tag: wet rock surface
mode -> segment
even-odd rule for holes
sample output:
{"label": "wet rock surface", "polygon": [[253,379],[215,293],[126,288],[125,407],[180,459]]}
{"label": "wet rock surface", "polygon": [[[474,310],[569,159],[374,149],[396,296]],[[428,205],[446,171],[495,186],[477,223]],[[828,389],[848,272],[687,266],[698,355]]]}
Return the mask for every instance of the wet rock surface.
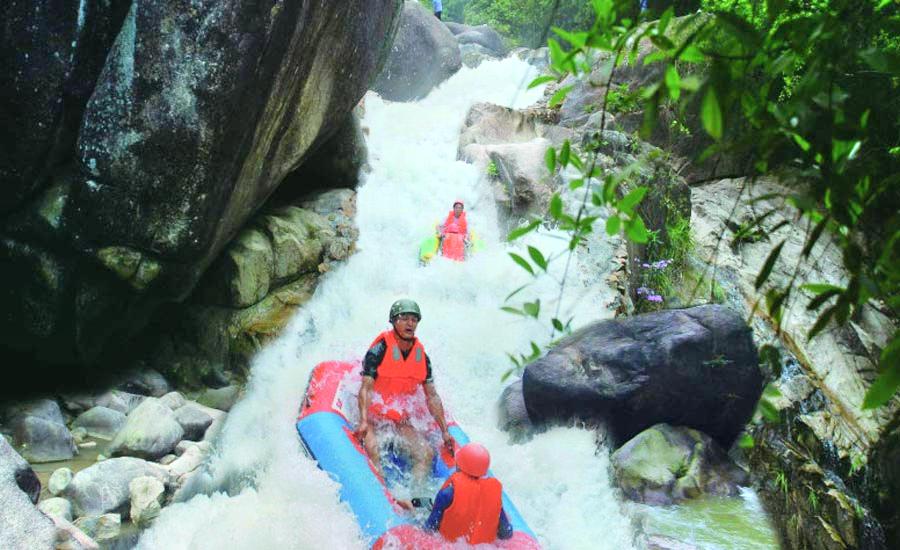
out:
{"label": "wet rock surface", "polygon": [[175,413],[156,398],[148,398],[129,414],[124,425],[119,431],[109,446],[108,451],[113,456],[129,455],[147,459],[157,459],[169,453],[184,436],[184,430],[177,420]]}
{"label": "wet rock surface", "polygon": [[404,4],[400,24],[386,65],[371,88],[384,98],[393,101],[411,101],[425,96],[435,87],[458,71],[462,65],[458,42],[451,32],[426,8],[414,0],[407,0]]}
{"label": "wet rock surface", "polygon": [[739,484],[748,482],[747,474],[733,464],[725,451],[706,435],[696,430],[662,424],[658,424],[638,434],[613,453],[611,458],[616,484],[629,499],[647,504],[664,505],[705,495],[724,496],[737,496]]}
{"label": "wet rock surface", "polygon": [[34,388],[85,386],[86,364],[91,364],[91,380],[125,368],[131,347],[121,345],[139,334],[161,303],[184,300],[208,266],[289,173],[302,164],[344,124],[385,57],[399,18],[400,1],[293,4],[263,10],[244,0],[228,0],[186,10],[181,4],[156,4],[139,9],[126,2],[70,4],[67,10],[13,3],[2,10],[16,30],[1,39],[9,42],[0,64],[11,77],[13,93],[4,96],[3,112],[16,114],[3,132],[0,172],[10,188],[0,206],[0,268],[9,278],[0,293],[0,342],[3,358],[37,365],[42,374],[31,378]]}
{"label": "wet rock surface", "polygon": [[750,330],[741,317],[722,306],[709,305],[681,310],[671,310],[596,323],[565,339],[544,357],[528,365],[522,378],[524,400],[530,419],[537,424],[580,419],[605,425],[615,442],[621,444],[654,424],[663,423],[689,427],[703,431],[725,448],[729,447],[751,416],[761,393],[763,380]]}
{"label": "wet rock surface", "polygon": [[74,511],[77,516],[96,516],[114,512],[127,514],[130,495],[129,485],[133,479],[146,476],[154,477],[164,483],[170,479],[164,468],[156,464],[135,457],[120,457],[107,459],[78,472],[63,495],[72,502]]}
{"label": "wet rock surface", "polygon": [[[897,430],[900,398],[877,410],[862,410],[864,394],[874,377],[879,353],[896,326],[873,302],[862,308],[861,314],[844,327],[828,326],[811,342],[806,334],[816,321],[816,313],[805,309],[811,295],[799,288],[785,304],[790,313],[783,318],[778,339],[762,308],[755,313],[754,330],[761,341],[776,342],[787,362],[774,382],[781,395],[772,401],[782,419],[781,423],[759,425],[751,432],[757,444],[747,453],[756,486],[788,546],[795,548],[885,548],[900,545],[900,523],[895,496],[900,489],[900,434]],[[747,190],[743,179],[717,181],[692,190],[693,213],[692,224],[698,259],[709,263],[716,254],[718,282],[735,297],[732,306],[748,317],[756,299],[755,278],[772,247],[782,240],[786,241],[769,277],[772,284],[785,285],[799,264],[799,279],[843,286],[847,283],[839,248],[829,243],[830,236],[824,235],[812,250],[810,262],[798,263],[808,228],[806,219],[797,223],[775,200],[756,200],[763,195],[785,190],[776,180],[762,180]],[[736,241],[734,233],[770,207],[776,210],[761,222],[759,230]],[[737,203],[739,194],[744,194],[744,202]],[[715,246],[721,234],[723,244]],[[745,203],[753,199],[753,209]]]}
{"label": "wet rock surface", "polygon": [[0,523],[3,527],[0,531],[0,548],[52,548],[57,533],[52,521],[35,507],[40,491],[40,483],[28,463],[7,443],[5,438],[0,435]]}

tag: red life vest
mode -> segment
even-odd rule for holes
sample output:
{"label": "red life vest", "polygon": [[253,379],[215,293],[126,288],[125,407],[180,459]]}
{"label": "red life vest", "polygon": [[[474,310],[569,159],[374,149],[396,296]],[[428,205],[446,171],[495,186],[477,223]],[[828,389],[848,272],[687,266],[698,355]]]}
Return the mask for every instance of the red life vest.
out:
{"label": "red life vest", "polygon": [[490,543],[496,539],[502,507],[502,485],[496,478],[475,478],[462,472],[456,472],[448,478],[443,487],[453,485],[453,501],[445,510],[439,528],[441,535],[451,542],[463,537],[468,544]]}
{"label": "red life vest", "polygon": [[377,376],[373,385],[374,390],[382,399],[384,403],[373,403],[370,408],[370,413],[396,421],[402,420],[404,414],[390,406],[399,398],[411,396],[415,394],[418,387],[427,379],[427,368],[424,348],[418,339],[415,339],[413,345],[405,359],[393,330],[382,332],[369,347],[374,346],[379,340],[384,339],[386,346],[385,355],[377,370]]}
{"label": "red life vest", "polygon": [[455,216],[455,212],[451,210],[443,225],[443,233],[455,233],[462,234],[464,237],[467,233],[467,226],[466,213],[462,212],[458,218]]}

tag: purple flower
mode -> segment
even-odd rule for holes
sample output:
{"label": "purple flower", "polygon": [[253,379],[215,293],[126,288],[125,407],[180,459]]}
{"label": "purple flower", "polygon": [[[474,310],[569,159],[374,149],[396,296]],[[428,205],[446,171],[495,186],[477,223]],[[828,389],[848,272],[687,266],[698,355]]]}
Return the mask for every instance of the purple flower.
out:
{"label": "purple flower", "polygon": [[651,302],[659,303],[663,302],[663,299],[661,295],[654,294],[646,296],[646,299]]}
{"label": "purple flower", "polygon": [[644,296],[652,294],[652,293],[651,289],[641,286],[643,287],[639,287],[636,291],[637,294],[640,295]]}

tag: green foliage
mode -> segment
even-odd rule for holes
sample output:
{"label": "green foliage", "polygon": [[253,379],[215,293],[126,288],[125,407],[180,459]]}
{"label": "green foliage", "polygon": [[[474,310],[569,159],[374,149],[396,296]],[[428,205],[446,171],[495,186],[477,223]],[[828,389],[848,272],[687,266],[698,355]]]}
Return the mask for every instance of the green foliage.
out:
{"label": "green foliage", "polygon": [[[567,30],[588,27],[593,22],[593,13],[589,3],[582,0],[470,0],[465,3],[464,15],[465,23],[473,25],[488,24],[517,45],[532,47],[541,46],[548,28],[553,25]],[[448,3],[444,2],[445,10]]]}
{"label": "green foliage", "polygon": [[609,93],[607,105],[610,112],[619,113],[627,113],[636,111],[640,109],[641,105],[639,93],[631,91],[627,83],[623,83],[614,87]]}
{"label": "green foliage", "polygon": [[[591,72],[595,59],[607,59],[610,75],[601,107],[605,117],[615,70],[622,62],[637,63],[639,43],[651,42],[655,49],[642,63],[660,65],[659,78],[641,91],[644,113],[643,135],[649,135],[657,121],[659,105],[674,104],[680,112],[695,110],[710,144],[696,162],[717,162],[722,157],[747,158],[760,176],[780,167],[791,167],[796,186],[780,197],[810,224],[802,257],[813,262],[816,245],[825,233],[842,252],[848,283],[841,287],[806,284],[807,308],[820,314],[807,336],[811,339],[833,324],[846,324],[872,301],[896,319],[900,310],[900,154],[900,5],[884,0],[703,1],[703,7],[714,14],[700,13],[675,21],[673,8],[662,12],[658,21],[641,22],[633,17],[633,1],[594,0],[595,22],[583,32],[555,31],[563,43],[550,39],[551,70],[557,78]],[[779,329],[786,305],[802,286],[799,265],[788,282],[774,285],[770,277],[783,249],[783,242],[774,245],[755,282],[769,316]],[[868,408],[884,405],[900,389],[900,330],[881,353],[879,374],[863,404]],[[624,230],[627,237],[644,243],[651,239],[639,216],[631,216],[626,205],[606,222],[608,233]],[[620,176],[596,174],[604,180],[603,191],[591,200],[597,206],[610,204]],[[753,225],[742,229],[739,238],[755,238]],[[554,104],[565,100],[566,88],[556,92]],[[594,176],[592,165],[583,181]]]}
{"label": "green foliage", "polygon": [[497,178],[499,175],[499,170],[497,165],[494,161],[490,161],[487,166],[486,171],[487,175],[491,178]]}

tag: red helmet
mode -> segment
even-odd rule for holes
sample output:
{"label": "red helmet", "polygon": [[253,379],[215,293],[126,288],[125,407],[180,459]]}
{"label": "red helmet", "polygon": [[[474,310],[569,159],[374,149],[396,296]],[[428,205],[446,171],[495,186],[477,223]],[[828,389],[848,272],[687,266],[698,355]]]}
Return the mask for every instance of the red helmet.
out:
{"label": "red helmet", "polygon": [[487,473],[490,463],[490,457],[489,453],[485,447],[477,443],[469,443],[457,451],[455,457],[457,468],[461,471],[471,476],[478,478],[483,476]]}

